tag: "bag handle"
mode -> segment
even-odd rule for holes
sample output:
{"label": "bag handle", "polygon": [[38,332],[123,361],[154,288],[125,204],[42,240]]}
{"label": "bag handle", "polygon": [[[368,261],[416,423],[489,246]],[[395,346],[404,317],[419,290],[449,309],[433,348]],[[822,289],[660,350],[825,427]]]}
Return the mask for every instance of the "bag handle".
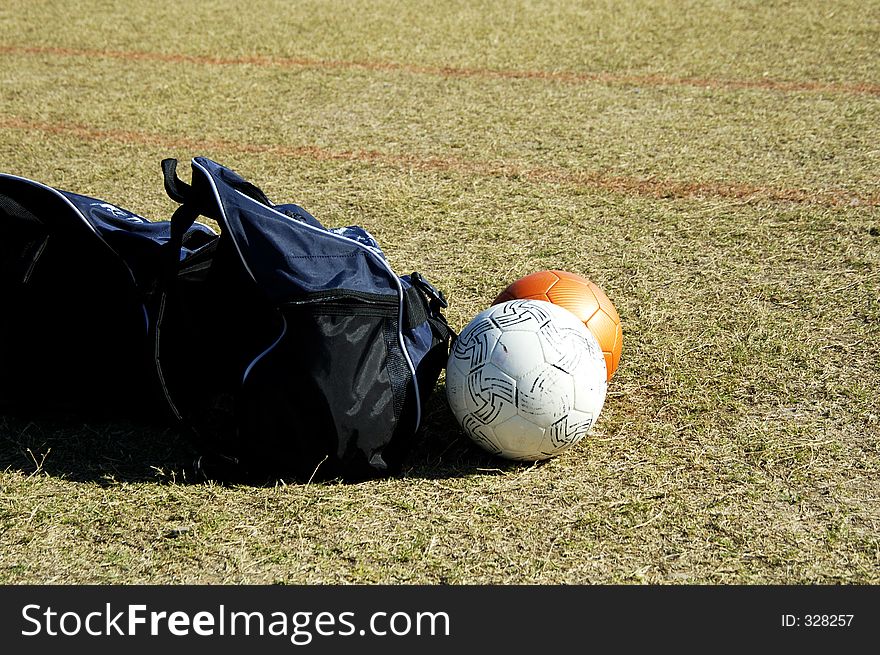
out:
{"label": "bag handle", "polygon": [[[187,233],[200,215],[210,218],[218,222],[222,230],[228,230],[223,212],[219,207],[212,191],[208,189],[204,176],[193,176],[192,184],[187,184],[176,175],[178,161],[173,158],[165,158],[161,163],[166,193],[173,200],[182,205],[172,214],[169,250],[179,253]],[[253,200],[269,208],[275,207],[262,190],[246,180],[230,172],[230,175],[222,177],[223,182]]]}
{"label": "bag handle", "polygon": [[168,196],[179,203],[183,203],[187,201],[192,191],[192,186],[184,182],[177,176],[176,171],[178,160],[173,158],[167,158],[160,161],[164,179],[164,186]]}
{"label": "bag handle", "polygon": [[405,320],[408,328],[413,328],[427,321],[435,335],[443,342],[450,343],[456,339],[457,335],[448,323],[442,312],[448,305],[444,294],[430,283],[418,272],[413,272],[410,276],[411,286],[407,287],[404,295],[405,309]]}
{"label": "bag handle", "polygon": [[195,201],[195,194],[191,185],[184,182],[176,175],[177,159],[169,158],[161,161],[166,193],[173,200],[181,204],[171,217],[169,249],[178,253],[182,247],[184,236],[194,223],[200,213]]}
{"label": "bag handle", "polygon": [[204,204],[199,201],[199,194],[193,185],[188,184],[180,179],[177,175],[177,160],[172,158],[162,160],[161,165],[166,193],[173,200],[181,204],[171,216],[169,241],[163,246],[166,250],[165,262],[162,268],[162,282],[166,289],[180,270],[180,254],[183,248],[186,236],[200,215],[209,215]]}

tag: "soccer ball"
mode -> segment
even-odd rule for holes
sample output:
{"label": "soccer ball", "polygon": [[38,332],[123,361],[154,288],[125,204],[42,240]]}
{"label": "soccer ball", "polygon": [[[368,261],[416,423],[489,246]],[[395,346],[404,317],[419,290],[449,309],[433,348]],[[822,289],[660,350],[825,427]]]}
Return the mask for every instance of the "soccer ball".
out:
{"label": "soccer ball", "polygon": [[606,361],[607,377],[609,382],[618,368],[622,350],[622,328],[619,316],[614,306],[603,291],[589,279],[569,272],[557,270],[547,270],[530,274],[515,281],[499,294],[493,304],[516,299],[531,299],[548,301],[565,308],[572,312],[583,321],[599,341]]}
{"label": "soccer ball", "polygon": [[475,316],[456,339],[447,363],[446,392],[451,409],[465,432],[482,448],[493,454],[515,460],[535,461],[553,457],[581,440],[595,424],[605,400],[607,385],[605,361],[597,339],[573,313],[548,301],[514,300],[495,305]]}

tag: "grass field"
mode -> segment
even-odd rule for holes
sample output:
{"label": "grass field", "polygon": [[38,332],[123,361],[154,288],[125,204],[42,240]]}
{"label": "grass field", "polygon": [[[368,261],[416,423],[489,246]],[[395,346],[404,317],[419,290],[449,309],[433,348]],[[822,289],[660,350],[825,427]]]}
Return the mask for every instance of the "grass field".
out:
{"label": "grass field", "polygon": [[360,224],[375,234],[398,273],[420,270],[447,293],[449,322],[459,330],[516,277],[547,267],[588,276],[608,294],[622,318],[625,348],[592,437],[543,465],[518,465],[484,455],[460,431],[446,404],[442,377],[403,476],[364,483],[225,487],[188,480],[189,452],[171,432],[139,426],[0,417],[0,584],[47,583],[879,584],[880,568],[880,4],[875,2],[693,1],[334,2],[216,1],[6,0],[0,7],[0,170],[102,198],[159,221],[175,208],[163,194],[159,160],[206,155],[241,172],[277,202],[298,202],[328,226]]}

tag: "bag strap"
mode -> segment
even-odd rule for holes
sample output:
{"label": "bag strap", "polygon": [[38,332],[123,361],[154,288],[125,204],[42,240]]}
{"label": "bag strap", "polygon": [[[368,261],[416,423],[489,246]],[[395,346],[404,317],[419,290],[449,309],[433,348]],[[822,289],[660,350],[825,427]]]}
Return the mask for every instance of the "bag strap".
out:
{"label": "bag strap", "polygon": [[443,293],[429,282],[423,275],[418,272],[414,272],[410,275],[410,279],[413,284],[426,294],[429,300],[429,307],[432,313],[440,314],[440,310],[448,307],[448,303]]}
{"label": "bag strap", "polygon": [[181,204],[172,216],[170,223],[170,232],[169,249],[178,253],[182,247],[185,234],[192,226],[198,217],[202,213],[196,202],[195,193],[192,186],[182,181],[177,175],[176,171],[178,161],[170,158],[162,160],[161,165],[163,173],[165,190],[169,198]]}
{"label": "bag strap", "polygon": [[168,293],[174,287],[174,282],[181,269],[181,254],[185,236],[201,213],[200,206],[195,202],[196,196],[192,186],[179,179],[176,173],[177,159],[163,159],[161,164],[166,192],[171,199],[181,204],[174,212],[170,220],[170,228],[169,241],[163,246],[156,292],[157,302],[155,324],[153,328],[154,364],[161,390],[171,414],[178,421],[178,427],[186,431],[191,440],[195,441],[197,435],[178,408],[167,387],[159,357],[159,333],[164,317]]}
{"label": "bag strap", "polygon": [[178,160],[173,158],[167,158],[160,161],[164,179],[164,185],[167,195],[173,200],[181,204],[187,201],[192,191],[192,186],[184,182],[177,176],[176,172]]}
{"label": "bag strap", "polygon": [[161,282],[166,288],[180,271],[180,254],[189,239],[198,239],[198,235],[193,236],[192,228],[199,216],[204,216],[217,220],[217,211],[211,197],[206,198],[206,194],[201,192],[198,185],[185,183],[177,175],[177,159],[169,158],[161,161],[165,191],[170,198],[181,204],[171,216],[169,240],[164,247],[166,253],[162,267],[162,277]]}
{"label": "bag strap", "polygon": [[176,172],[178,163],[176,159],[169,158],[162,161],[162,168],[166,193],[172,200],[181,203],[170,219],[170,237],[167,246],[169,252],[167,270],[169,275],[176,275],[179,269],[179,263],[177,259],[194,223],[199,216],[207,217],[217,222],[221,230],[221,235],[235,243],[245,269],[253,277],[249,264],[236,239],[236,230],[229,222],[220,198],[224,187],[233,189],[261,205],[269,212],[274,206],[259,188],[228,170],[221,167],[219,174],[211,171],[199,162],[199,158],[194,158],[192,184],[181,181]]}
{"label": "bag strap", "polygon": [[418,272],[413,272],[410,277],[411,286],[406,289],[405,296],[406,313],[405,317],[408,327],[412,328],[427,321],[435,334],[440,340],[445,342],[456,339],[457,335],[449,325],[441,310],[449,306],[443,293],[429,282]]}

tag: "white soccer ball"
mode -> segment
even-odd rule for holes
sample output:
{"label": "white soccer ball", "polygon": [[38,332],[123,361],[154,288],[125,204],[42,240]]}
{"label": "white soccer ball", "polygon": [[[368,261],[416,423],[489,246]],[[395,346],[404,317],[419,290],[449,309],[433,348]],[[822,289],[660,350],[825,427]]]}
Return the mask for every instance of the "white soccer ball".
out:
{"label": "white soccer ball", "polygon": [[550,302],[533,300],[512,300],[495,305],[475,316],[457,338],[447,363],[446,390],[451,409],[465,432],[480,446],[492,454],[515,460],[536,461],[553,457],[582,439],[597,421],[606,397],[607,379],[605,359],[596,337],[572,312]]}

